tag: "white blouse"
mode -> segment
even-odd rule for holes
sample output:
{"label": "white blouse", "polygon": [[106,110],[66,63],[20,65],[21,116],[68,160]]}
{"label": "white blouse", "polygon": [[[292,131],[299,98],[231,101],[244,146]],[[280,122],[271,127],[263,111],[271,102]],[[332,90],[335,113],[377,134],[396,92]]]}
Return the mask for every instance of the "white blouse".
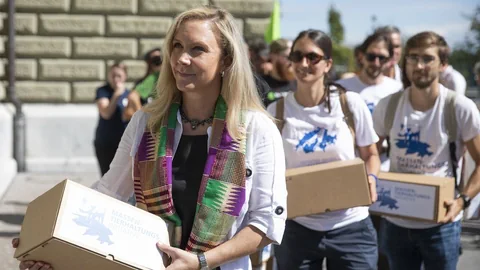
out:
{"label": "white blouse", "polygon": [[[250,176],[246,176],[246,199],[241,211],[228,235],[228,240],[248,225],[254,226],[264,233],[270,239],[277,244],[281,243],[287,218],[286,203],[287,195],[285,177],[285,160],[282,139],[276,126],[268,116],[260,112],[250,111],[246,114],[247,139],[246,148],[246,168],[252,170]],[[138,111],[133,116],[124,133],[114,158],[110,165],[110,169],[99,182],[95,189],[101,192],[125,202],[133,195],[133,162],[147,122],[148,114],[142,111]],[[222,270],[245,269],[252,269],[251,262],[247,256],[221,266]],[[180,114],[177,113],[177,126],[175,131],[174,152],[176,152],[183,130]],[[211,133],[211,126],[207,131],[210,139]]]}

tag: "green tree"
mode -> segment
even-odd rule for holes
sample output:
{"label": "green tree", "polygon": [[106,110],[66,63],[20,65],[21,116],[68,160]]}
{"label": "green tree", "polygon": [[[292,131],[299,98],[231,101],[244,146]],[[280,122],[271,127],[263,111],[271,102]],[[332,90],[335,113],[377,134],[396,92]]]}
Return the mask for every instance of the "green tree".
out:
{"label": "green tree", "polygon": [[344,28],[341,22],[341,15],[339,11],[335,9],[333,5],[329,8],[328,15],[328,20],[330,33],[329,33],[331,38],[333,42],[338,44],[342,44],[344,40]]}
{"label": "green tree", "polygon": [[331,6],[328,12],[329,34],[332,40],[333,44],[333,53],[334,65],[336,70],[339,74],[350,71],[354,71],[355,66],[354,59],[353,50],[350,48],[343,45],[344,37],[344,28],[341,21],[341,13],[332,6]]}
{"label": "green tree", "polygon": [[470,31],[462,44],[456,44],[449,57],[449,63],[457,70],[466,78],[469,85],[474,85],[474,79],[473,68],[476,62],[480,60],[480,4],[475,9],[474,14],[467,16],[467,19],[471,20],[470,25]]}

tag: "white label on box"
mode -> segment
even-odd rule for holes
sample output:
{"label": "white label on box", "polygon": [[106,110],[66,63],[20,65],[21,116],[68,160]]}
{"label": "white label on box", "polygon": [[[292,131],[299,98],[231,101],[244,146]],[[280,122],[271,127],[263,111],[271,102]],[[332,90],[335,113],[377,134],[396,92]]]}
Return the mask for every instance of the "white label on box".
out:
{"label": "white label on box", "polygon": [[379,178],[377,185],[378,200],[369,207],[371,211],[383,213],[423,219],[433,220],[436,206],[436,187],[392,181],[386,181]]}
{"label": "white label on box", "polygon": [[161,255],[156,247],[158,240],[168,244],[167,228],[164,221],[153,216],[148,215],[128,205],[113,201],[97,193],[82,188],[69,189],[67,185],[62,206],[57,219],[57,225],[55,231],[55,236],[80,246],[102,254],[110,254],[116,259],[140,268],[159,270],[164,269]]}

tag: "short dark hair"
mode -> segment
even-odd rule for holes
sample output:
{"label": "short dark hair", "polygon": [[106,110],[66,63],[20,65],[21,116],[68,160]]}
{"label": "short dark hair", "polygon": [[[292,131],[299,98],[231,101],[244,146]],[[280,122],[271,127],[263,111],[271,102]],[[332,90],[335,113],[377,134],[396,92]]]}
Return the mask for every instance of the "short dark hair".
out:
{"label": "short dark hair", "polygon": [[388,58],[392,58],[394,49],[389,35],[385,33],[374,33],[366,38],[362,44],[359,47],[360,52],[365,53],[370,45],[374,43],[381,42],[385,42],[389,54]]}
{"label": "short dark hair", "polygon": [[[426,31],[417,34],[413,36],[406,42],[405,50],[405,55],[409,55],[410,49],[421,48],[426,48],[434,46],[438,48],[438,54],[441,63],[445,65],[448,64],[448,57],[450,50],[446,41],[443,37],[436,33],[432,31]],[[402,80],[405,88],[411,85],[411,83],[407,77],[406,72],[406,61],[403,61],[402,70]]]}
{"label": "short dark hair", "polygon": [[291,42],[287,39],[286,39],[280,38],[282,39],[279,39],[272,41],[269,47],[269,49],[270,53],[274,54],[278,54],[285,50],[289,48],[289,43]]}
{"label": "short dark hair", "polygon": [[109,71],[110,70],[112,70],[114,68],[118,68],[123,70],[126,76],[127,74],[128,76],[127,67],[123,62],[114,62],[110,67]]}

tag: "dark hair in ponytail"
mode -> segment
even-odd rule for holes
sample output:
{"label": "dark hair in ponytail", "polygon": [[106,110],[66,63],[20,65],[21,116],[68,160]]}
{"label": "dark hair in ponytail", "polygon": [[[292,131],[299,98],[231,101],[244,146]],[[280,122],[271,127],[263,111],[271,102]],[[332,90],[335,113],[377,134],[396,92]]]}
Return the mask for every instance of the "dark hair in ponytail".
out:
{"label": "dark hair in ponytail", "polygon": [[[299,34],[295,39],[292,45],[292,51],[297,41],[303,38],[307,38],[311,40],[318,47],[323,51],[325,60],[332,59],[333,46],[331,38],[327,34],[322,31],[313,29],[309,29],[299,33]],[[325,100],[329,114],[331,111],[331,105],[330,98],[331,86],[335,86],[341,91],[346,91],[343,87],[337,84],[330,81],[328,74],[325,74],[323,83],[324,83]]]}

